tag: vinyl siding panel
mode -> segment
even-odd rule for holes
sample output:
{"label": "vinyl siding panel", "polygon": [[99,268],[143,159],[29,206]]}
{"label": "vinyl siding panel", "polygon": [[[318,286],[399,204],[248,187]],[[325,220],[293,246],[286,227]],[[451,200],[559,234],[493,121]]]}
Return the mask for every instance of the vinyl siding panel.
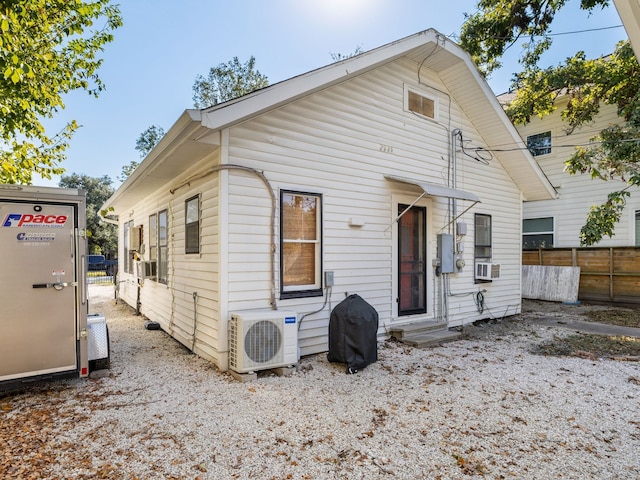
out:
{"label": "vinyl siding panel", "polygon": [[[281,189],[323,194],[323,249],[322,270],[335,271],[335,283],[327,307],[303,321],[298,335],[302,355],[326,350],[330,308],[352,293],[357,293],[374,306],[380,315],[380,334],[392,322],[404,322],[417,317],[394,317],[392,291],[394,252],[391,224],[396,216],[392,196],[402,195],[415,199],[422,193],[418,188],[384,180],[384,173],[416,178],[442,185],[446,184],[450,137],[448,128],[460,128],[466,141],[474,147],[486,145],[455,100],[444,93],[446,88],[435,75],[423,69],[421,80],[435,88],[420,87],[417,83],[416,63],[399,61],[273,111],[229,130],[228,161],[263,171],[278,196]],[[476,193],[483,201],[460,218],[469,225],[469,234],[463,238],[467,266],[462,273],[450,276],[452,290],[463,291],[469,294],[452,298],[450,325],[466,323],[482,318],[471,295],[483,287],[489,291],[484,295],[498,312],[518,313],[520,302],[520,192],[496,158],[485,165],[458,152],[458,188]],[[270,200],[262,182],[243,172],[229,172],[229,311],[268,308],[270,267],[269,228]],[[473,212],[491,213],[494,227],[494,261],[502,264],[502,280],[478,286],[473,281]],[[402,109],[405,82],[439,101],[438,122],[427,120]],[[431,222],[428,226],[429,248],[427,263],[429,269],[428,292],[431,298],[435,277],[429,265],[436,254],[436,234],[446,225],[448,199],[432,198],[430,204]],[[280,299],[278,290],[278,308],[303,315],[323,307],[324,298]],[[351,216],[364,219],[363,227],[348,226]],[[433,299],[429,298],[429,316],[434,316]],[[279,279],[279,248],[277,244],[276,267]],[[459,212],[468,206],[459,201]]]}
{"label": "vinyl siding panel", "polygon": [[[447,292],[449,326],[461,325],[480,319],[517,313],[520,309],[520,246],[523,196],[549,197],[548,187],[526,157],[517,152],[488,154],[484,149],[495,149],[506,134],[513,142],[513,130],[496,116],[501,111],[486,97],[489,89],[468,71],[470,65],[447,44],[417,46],[405,57],[391,62],[400,43],[383,58],[377,52],[345,63],[357,67],[345,73],[336,64],[202,112],[186,111],[142,165],[136,177],[114,196],[122,224],[130,220],[145,227],[145,242],[148,242],[148,216],[165,208],[169,210],[169,285],[146,279],[140,291],[136,275],[121,276],[120,295],[134,306],[140,293],[140,311],[185,345],[224,370],[228,368],[228,320],[232,311],[277,309],[296,312],[302,322],[298,334],[301,355],[327,351],[330,311],[349,294],[358,294],[375,307],[380,317],[379,337],[384,338],[388,326],[442,316],[443,292]],[[335,286],[321,290],[324,296],[293,298],[280,293],[280,197],[282,190],[316,194],[322,197],[321,271],[334,271]],[[415,202],[426,209],[426,314],[398,316],[398,206]],[[451,232],[451,199],[424,195],[423,190],[409,183],[387,180],[384,175],[394,175],[475,193],[482,201],[456,219],[467,224],[468,235],[458,237],[466,267],[453,275],[437,275],[433,263],[437,258],[437,235]],[[474,213],[492,215],[492,261],[502,265],[500,280],[479,284],[474,282]],[[184,202],[196,193],[201,195],[200,254],[185,254]],[[405,110],[405,95],[409,89],[435,101],[434,120]],[[478,309],[474,299],[481,289],[486,300],[485,310]],[[452,131],[460,129],[462,135],[452,156]],[[451,156],[456,157],[456,182],[451,182]],[[471,206],[470,202],[457,200],[457,214]]]}
{"label": "vinyl siding panel", "polygon": [[[187,169],[181,177],[175,179],[175,185],[166,185],[131,209],[134,225],[143,225],[144,242],[147,248],[141,259],[148,260],[149,230],[149,215],[156,214],[163,209],[168,209],[168,234],[169,280],[167,285],[146,278],[140,291],[140,312],[148,319],[159,322],[163,329],[187,347],[221,367],[226,369],[226,355],[219,346],[221,338],[220,323],[219,273],[220,269],[219,242],[220,235],[218,173],[193,180],[188,185],[171,194],[169,189],[211,168],[214,158],[208,158]],[[200,254],[185,254],[185,201],[196,194],[200,194]],[[121,272],[120,296],[130,305],[135,307],[138,293],[138,277]],[[120,258],[124,257],[122,230],[120,236]],[[222,335],[226,341],[226,332]]]}
{"label": "vinyl siding panel", "polygon": [[[535,117],[528,125],[516,127],[526,143],[527,136],[550,131],[552,136],[552,153],[535,157],[541,167],[559,193],[559,199],[524,203],[524,218],[537,218],[553,216],[555,225],[554,247],[576,247],[580,245],[580,230],[591,207],[606,202],[608,193],[626,186],[623,182],[615,181],[592,180],[588,174],[572,175],[564,171],[565,161],[575,152],[575,145],[587,145],[591,138],[608,125],[618,123],[619,119],[614,106],[603,105],[595,122],[578,129],[567,136],[566,127],[560,117],[560,111],[563,105],[559,104],[555,113],[542,119]],[[620,222],[615,228],[615,234],[612,238],[606,237],[597,245],[606,247],[635,245],[635,221],[634,212],[640,209],[640,196],[633,190]]]}

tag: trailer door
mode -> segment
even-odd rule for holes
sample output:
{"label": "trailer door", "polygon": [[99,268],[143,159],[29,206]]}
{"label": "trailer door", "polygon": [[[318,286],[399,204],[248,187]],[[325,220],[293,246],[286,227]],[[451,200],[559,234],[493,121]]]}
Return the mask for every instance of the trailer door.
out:
{"label": "trailer door", "polygon": [[0,270],[0,298],[2,307],[0,319],[0,381],[34,376],[77,371],[79,363],[77,333],[77,246],[75,236],[75,228],[77,221],[77,205],[69,204],[23,202],[15,200],[0,200],[0,247],[2,262]]}

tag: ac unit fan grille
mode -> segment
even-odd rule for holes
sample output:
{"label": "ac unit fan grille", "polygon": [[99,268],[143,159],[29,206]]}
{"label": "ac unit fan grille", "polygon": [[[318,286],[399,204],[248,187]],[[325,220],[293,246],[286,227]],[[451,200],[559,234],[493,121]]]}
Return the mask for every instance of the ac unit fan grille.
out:
{"label": "ac unit fan grille", "polygon": [[247,356],[252,361],[258,363],[266,363],[273,359],[279,352],[283,341],[282,334],[277,324],[272,321],[263,320],[257,322],[250,327],[247,331],[244,338],[244,349]]}

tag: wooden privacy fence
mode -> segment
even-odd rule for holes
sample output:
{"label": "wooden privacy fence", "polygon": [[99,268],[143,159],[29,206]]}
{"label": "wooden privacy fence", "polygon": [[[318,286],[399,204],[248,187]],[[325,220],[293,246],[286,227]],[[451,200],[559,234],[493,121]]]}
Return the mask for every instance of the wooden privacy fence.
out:
{"label": "wooden privacy fence", "polygon": [[580,276],[578,298],[582,300],[601,301],[627,303],[640,303],[640,247],[591,247],[587,248],[560,248],[529,250],[523,250],[523,265],[571,266],[580,268]]}

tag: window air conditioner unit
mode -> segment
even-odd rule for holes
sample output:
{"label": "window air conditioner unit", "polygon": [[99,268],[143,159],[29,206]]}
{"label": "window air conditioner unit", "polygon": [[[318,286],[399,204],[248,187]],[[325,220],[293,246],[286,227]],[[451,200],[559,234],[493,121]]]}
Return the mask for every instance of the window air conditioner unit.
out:
{"label": "window air conditioner unit", "polygon": [[479,262],[475,264],[475,280],[481,280],[490,281],[495,279],[500,278],[500,264],[489,263],[483,262]]}
{"label": "window air conditioner unit", "polygon": [[138,263],[139,272],[138,277],[143,279],[150,278],[155,278],[157,273],[157,263],[154,259],[154,261],[143,261]]}
{"label": "window air conditioner unit", "polygon": [[298,324],[296,313],[272,310],[264,311],[248,311],[232,312],[230,316],[229,333],[229,368],[239,373],[246,373],[261,370],[294,365],[298,360],[298,344],[297,340]]}

